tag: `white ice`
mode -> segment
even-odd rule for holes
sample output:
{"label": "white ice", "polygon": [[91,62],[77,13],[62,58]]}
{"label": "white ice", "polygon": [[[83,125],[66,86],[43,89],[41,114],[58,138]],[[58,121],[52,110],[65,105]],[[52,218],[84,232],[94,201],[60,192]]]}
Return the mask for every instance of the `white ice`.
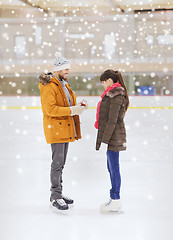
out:
{"label": "white ice", "polygon": [[[110,180],[106,167],[106,146],[102,146],[100,151],[95,151],[95,145],[96,131],[93,125],[95,118],[95,109],[90,109],[84,112],[81,118],[82,140],[70,144],[67,161],[64,171],[64,194],[75,199],[75,204],[66,215],[52,213],[49,207],[49,198],[50,190],[49,175],[51,160],[50,146],[45,143],[42,125],[42,114],[40,109],[6,109],[6,106],[40,106],[39,97],[23,97],[19,98],[9,97],[0,97],[0,106],[5,106],[0,111],[0,190],[1,194],[0,201],[0,239],[5,240],[49,240],[53,239],[64,240],[173,240],[173,237],[173,142],[173,109],[129,109],[125,120],[127,128],[128,150],[120,153],[120,158],[122,182],[121,195],[123,210],[123,214],[101,214],[98,206],[109,199]],[[133,97],[130,105],[137,106],[172,106],[173,97]],[[90,106],[95,106],[99,98],[90,97],[89,102]]]}

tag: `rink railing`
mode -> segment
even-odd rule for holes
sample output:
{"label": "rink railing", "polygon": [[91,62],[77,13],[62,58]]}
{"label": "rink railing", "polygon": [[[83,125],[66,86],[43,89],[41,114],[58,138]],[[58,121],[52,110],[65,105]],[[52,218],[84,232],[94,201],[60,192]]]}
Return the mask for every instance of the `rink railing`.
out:
{"label": "rink railing", "polygon": [[[129,109],[156,109],[154,110],[161,109],[173,109],[173,96],[130,96],[129,98],[130,102],[130,106]],[[0,110],[11,110],[15,109],[22,110],[41,110],[41,104],[40,97],[38,96],[0,96]],[[99,96],[78,96],[77,98],[77,102],[79,102],[83,100],[84,99],[88,101],[89,109],[92,110],[96,110],[97,103],[101,100]]]}
{"label": "rink railing", "polygon": [[[12,106],[0,106],[1,111],[2,110],[15,109],[25,110],[30,109],[30,110],[37,109],[35,110],[40,109],[42,108],[40,107],[28,107]],[[144,107],[129,107],[129,109],[173,109],[173,107],[168,106],[162,107],[148,106],[148,107],[146,106]],[[88,109],[96,109],[96,107],[88,107]]]}

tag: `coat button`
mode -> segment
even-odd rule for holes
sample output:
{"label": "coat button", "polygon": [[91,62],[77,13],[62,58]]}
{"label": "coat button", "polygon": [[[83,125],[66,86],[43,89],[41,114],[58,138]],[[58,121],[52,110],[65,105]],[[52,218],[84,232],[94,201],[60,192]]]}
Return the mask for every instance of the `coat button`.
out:
{"label": "coat button", "polygon": [[70,124],[67,125],[70,126]]}
{"label": "coat button", "polygon": [[71,136],[70,139],[72,139]]}
{"label": "coat button", "polygon": [[58,123],[61,124],[61,123],[62,122]]}

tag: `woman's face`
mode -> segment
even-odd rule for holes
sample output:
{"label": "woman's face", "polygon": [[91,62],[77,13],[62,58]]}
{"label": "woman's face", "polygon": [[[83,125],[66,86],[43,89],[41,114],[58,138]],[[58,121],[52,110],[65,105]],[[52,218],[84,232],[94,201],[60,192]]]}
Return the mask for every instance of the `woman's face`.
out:
{"label": "woman's face", "polygon": [[110,78],[105,81],[102,81],[101,84],[104,88],[106,91],[106,89],[114,84],[113,80]]}

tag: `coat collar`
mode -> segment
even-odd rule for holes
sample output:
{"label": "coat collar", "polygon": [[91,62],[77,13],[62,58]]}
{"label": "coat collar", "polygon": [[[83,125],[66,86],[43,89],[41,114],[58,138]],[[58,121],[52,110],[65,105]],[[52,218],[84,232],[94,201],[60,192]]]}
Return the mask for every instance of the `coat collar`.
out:
{"label": "coat collar", "polygon": [[[115,95],[113,94],[118,95],[121,93],[118,94],[115,94],[114,91],[116,92],[116,89],[120,89],[118,88],[124,89],[120,86],[122,85],[118,82],[116,83],[115,83],[111,86],[105,90],[101,96],[102,99],[105,95],[106,95],[110,97],[115,97],[111,95]],[[111,92],[110,94],[108,93]]]}
{"label": "coat collar", "polygon": [[125,95],[125,91],[123,87],[117,87],[113,89],[109,91],[108,91],[106,95],[111,98],[115,97],[116,96],[120,95],[124,96]]}
{"label": "coat collar", "polygon": [[[39,77],[39,82],[44,85],[48,85],[47,84],[52,82],[58,85],[60,82],[61,81],[50,72],[48,74],[44,73],[42,73]],[[66,80],[65,83],[66,84],[67,84]]]}
{"label": "coat collar", "polygon": [[44,85],[48,84],[49,83],[53,81],[51,79],[52,77],[53,76],[52,73],[47,73],[49,74],[43,73],[39,76],[39,82]]}

